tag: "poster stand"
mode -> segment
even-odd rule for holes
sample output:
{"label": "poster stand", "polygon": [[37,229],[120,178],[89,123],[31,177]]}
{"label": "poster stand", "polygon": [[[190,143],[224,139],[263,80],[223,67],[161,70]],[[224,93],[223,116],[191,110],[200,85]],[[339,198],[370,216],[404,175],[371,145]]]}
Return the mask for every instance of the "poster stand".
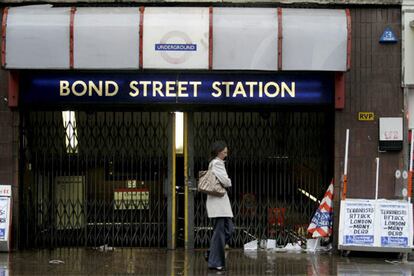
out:
{"label": "poster stand", "polygon": [[[413,251],[413,207],[410,201],[410,194],[407,200],[394,200],[378,199],[378,187],[379,179],[380,159],[376,157],[376,171],[375,194],[375,199],[346,199],[346,183],[343,183],[343,188],[341,200],[338,248],[342,252],[347,251],[346,255],[351,251],[359,251],[409,253]],[[344,168],[344,180],[346,180],[348,147],[349,139],[349,130],[347,130],[346,148]],[[412,163],[410,163],[410,171],[412,171]],[[407,190],[411,190],[410,183]]]}
{"label": "poster stand", "polygon": [[12,190],[10,185],[0,185],[0,252],[10,252],[10,236],[11,230],[10,232],[11,220],[11,200]]}
{"label": "poster stand", "polygon": [[412,204],[405,201],[389,200],[382,199],[378,200],[366,199],[348,199],[341,202],[340,224],[339,233],[338,249],[344,251],[363,251],[410,253],[413,248],[413,227]]}

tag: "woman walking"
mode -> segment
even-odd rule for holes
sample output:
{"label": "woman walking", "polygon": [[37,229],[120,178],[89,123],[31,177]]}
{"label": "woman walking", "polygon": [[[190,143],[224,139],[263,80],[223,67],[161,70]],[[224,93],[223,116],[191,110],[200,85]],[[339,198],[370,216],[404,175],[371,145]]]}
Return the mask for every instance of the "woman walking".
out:
{"label": "woman walking", "polygon": [[[207,195],[206,207],[209,219],[212,219],[213,227],[213,234],[210,243],[210,248],[207,252],[208,268],[219,271],[225,271],[225,246],[229,241],[234,230],[234,226],[232,220],[233,214],[227,192],[221,197]],[[211,151],[211,160],[209,164],[209,167],[220,182],[224,188],[228,188],[232,186],[231,181],[227,174],[224,162],[224,160],[227,156],[228,151],[226,143],[223,141],[217,141],[212,144]]]}

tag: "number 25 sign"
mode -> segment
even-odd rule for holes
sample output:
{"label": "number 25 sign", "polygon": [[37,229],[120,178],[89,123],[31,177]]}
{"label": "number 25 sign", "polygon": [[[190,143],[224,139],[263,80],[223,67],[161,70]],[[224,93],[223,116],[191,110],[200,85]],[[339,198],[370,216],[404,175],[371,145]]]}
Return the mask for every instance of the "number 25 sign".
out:
{"label": "number 25 sign", "polygon": [[385,140],[400,140],[398,139],[399,137],[399,132],[397,131],[386,131],[385,130],[384,135]]}

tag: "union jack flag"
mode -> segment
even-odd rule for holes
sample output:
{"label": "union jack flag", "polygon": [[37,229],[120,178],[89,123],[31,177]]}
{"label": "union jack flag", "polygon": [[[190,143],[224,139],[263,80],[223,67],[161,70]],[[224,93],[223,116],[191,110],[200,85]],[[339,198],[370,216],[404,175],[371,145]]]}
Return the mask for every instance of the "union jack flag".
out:
{"label": "union jack flag", "polygon": [[315,213],[309,226],[307,230],[310,234],[311,233],[313,238],[322,237],[328,237],[332,234],[333,212],[333,191],[334,193],[333,180],[326,191],[322,201],[319,206]]}

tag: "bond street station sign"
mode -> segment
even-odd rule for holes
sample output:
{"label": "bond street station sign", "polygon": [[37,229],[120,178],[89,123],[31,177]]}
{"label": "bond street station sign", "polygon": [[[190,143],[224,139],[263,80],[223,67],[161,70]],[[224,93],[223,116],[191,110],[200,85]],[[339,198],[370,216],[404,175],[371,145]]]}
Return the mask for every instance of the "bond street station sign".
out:
{"label": "bond street station sign", "polygon": [[232,73],[123,73],[61,72],[41,72],[27,74],[21,78],[21,95],[22,103],[32,105],[93,103],[130,104],[128,103],[143,104],[168,103],[173,104],[266,104],[270,105],[321,104],[328,104],[332,103],[334,91],[334,83],[332,74],[307,73],[299,74],[274,74],[266,73],[262,74]]}

